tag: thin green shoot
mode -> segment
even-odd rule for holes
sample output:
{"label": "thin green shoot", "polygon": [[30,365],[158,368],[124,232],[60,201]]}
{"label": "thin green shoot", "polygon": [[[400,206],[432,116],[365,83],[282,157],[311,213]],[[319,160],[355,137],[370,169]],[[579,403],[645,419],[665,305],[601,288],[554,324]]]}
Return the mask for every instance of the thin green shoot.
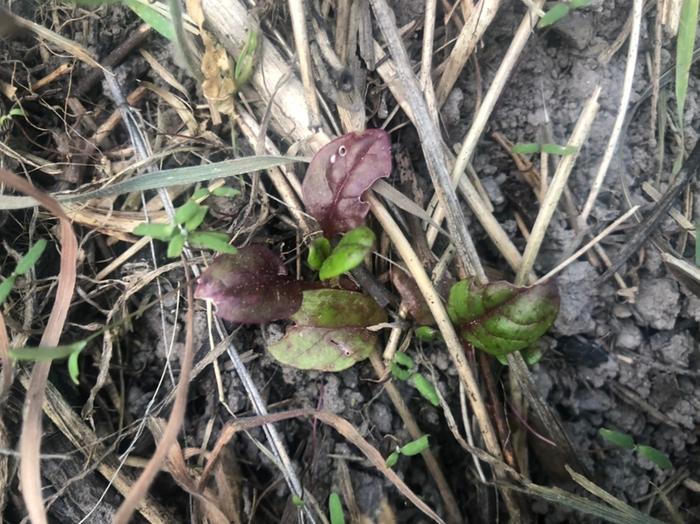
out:
{"label": "thin green shoot", "polygon": [[332,492],[329,497],[329,503],[328,501],[329,508],[330,524],[345,524],[345,519],[342,504],[338,493]]}
{"label": "thin green shoot", "polygon": [[43,253],[47,245],[47,241],[45,239],[41,239],[36,242],[18,262],[14,270],[0,285],[0,305],[2,305],[9,295],[13,287],[18,276],[23,276],[30,271],[32,267],[34,267]]}
{"label": "thin green shoot", "polygon": [[621,448],[632,451],[636,451],[641,456],[645,458],[664,470],[674,467],[665,453],[655,448],[647,445],[636,443],[632,437],[624,433],[606,428],[599,428],[599,435],[607,442]]}

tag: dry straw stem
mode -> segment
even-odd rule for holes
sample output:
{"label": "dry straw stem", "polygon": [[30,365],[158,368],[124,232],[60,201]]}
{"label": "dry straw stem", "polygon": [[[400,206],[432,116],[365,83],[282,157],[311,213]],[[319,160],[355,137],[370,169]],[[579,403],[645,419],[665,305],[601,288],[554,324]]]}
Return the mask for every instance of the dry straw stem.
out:
{"label": "dry straw stem", "polygon": [[230,422],[223,428],[210,454],[206,465],[202,473],[199,484],[201,490],[217,461],[221,451],[239,431],[249,430],[264,424],[270,424],[294,418],[312,417],[332,427],[353,445],[357,447],[374,466],[412,503],[427,516],[436,522],[444,524],[443,520],[409,488],[393,470],[387,466],[383,457],[372,445],[367,442],[353,425],[330,411],[309,409],[299,409],[267,415],[240,419]]}
{"label": "dry straw stem", "polygon": [[[421,454],[436,483],[445,504],[449,524],[460,524],[463,520],[457,503],[447,481],[433,452],[427,447]],[[405,402],[402,395],[393,382],[387,381],[384,385],[385,390],[396,409],[412,439],[418,439],[425,434],[420,428]],[[388,372],[378,352],[374,351],[370,356],[370,361],[378,377],[384,377]]]}
{"label": "dry straw stem", "polygon": [[[42,433],[41,413],[51,360],[35,363],[30,379],[25,399],[19,447],[21,459],[20,466],[20,485],[30,520],[36,524],[47,524],[47,516],[43,501],[39,458]],[[70,306],[76,279],[77,241],[71,226],[70,220],[56,201],[44,193],[36,189],[26,181],[4,169],[0,169],[0,180],[17,191],[24,193],[34,198],[51,213],[59,219],[61,244],[60,268],[54,303],[46,326],[40,342],[40,346],[49,347],[58,345],[63,328]]]}
{"label": "dry straw stem", "polygon": [[443,144],[436,126],[429,114],[426,103],[414,74],[394,20],[394,15],[385,0],[370,0],[376,19],[395,62],[398,76],[403,84],[407,103],[411,107],[415,122],[415,126],[420,138],[422,148],[436,193],[447,213],[448,227],[456,246],[460,261],[469,275],[473,275],[480,282],[484,282],[486,278],[482,266],[471,237],[468,231],[465,219],[449,176],[443,152]]}
{"label": "dry straw stem", "polygon": [[495,457],[501,458],[500,446],[493,430],[489,416],[474,375],[465,357],[461,343],[449,318],[440,296],[437,292],[411,245],[391,216],[374,195],[368,193],[367,198],[374,214],[384,230],[391,240],[416,282],[440,330],[459,375],[464,384],[488,450]]}
{"label": "dry straw stem", "polygon": [[[47,383],[44,410],[47,416],[58,429],[70,442],[77,449],[91,459],[90,467],[94,467],[121,495],[125,496],[134,484],[135,480],[128,472],[122,471],[116,459],[105,447],[98,438],[75,412],[73,407],[69,405],[58,390],[51,383]],[[153,524],[165,524],[173,522],[173,516],[155,500],[148,496],[138,506],[139,513],[149,522]],[[30,379],[22,372],[19,376],[19,381],[26,389],[29,385]]]}
{"label": "dry straw stem", "polygon": [[320,113],[313,74],[306,23],[306,14],[304,10],[304,4],[303,0],[289,0],[289,10],[292,21],[292,25],[297,54],[299,60],[301,77],[304,88],[306,103],[309,114],[309,120],[311,127],[315,128],[320,126]]}
{"label": "dry straw stem", "polygon": [[439,107],[443,105],[471,54],[494,18],[500,6],[500,0],[482,0],[472,12],[461,31],[459,36],[445,64],[444,70],[436,91],[436,96]]}
{"label": "dry straw stem", "polygon": [[604,238],[614,231],[618,226],[624,222],[639,209],[640,205],[635,205],[605,228],[590,241],[565,260],[536,281],[535,285],[540,284],[550,279],[560,272],[577,259],[600,242]]}
{"label": "dry straw stem", "polygon": [[579,216],[578,220],[579,228],[583,230],[602,186],[611,161],[616,149],[621,132],[623,128],[631,94],[637,60],[643,5],[643,0],[634,0],[633,7],[633,20],[624,78],[619,108],[610,137],[587,199]]}
{"label": "dry straw stem", "polygon": [[11,388],[13,379],[13,364],[9,355],[9,348],[10,344],[4,319],[4,315],[0,311],[0,398],[0,418],[1,418],[4,405]]}
{"label": "dry straw stem", "polygon": [[128,524],[135,510],[146,495],[151,484],[164,463],[172,445],[177,444],[177,436],[184,421],[190,377],[193,362],[194,303],[192,287],[188,277],[187,288],[187,296],[186,333],[184,349],[181,359],[181,369],[172,410],[161,439],[147,465],[136,482],[126,496],[113,519],[113,524]]}
{"label": "dry straw stem", "polygon": [[577,149],[575,154],[565,156],[561,159],[547,193],[543,200],[525,249],[522,262],[515,279],[516,286],[524,284],[526,275],[531,271],[547,229],[567,182],[581,147],[585,141],[598,109],[598,100],[601,90],[600,86],[597,86],[585,105],[569,140],[567,145]]}

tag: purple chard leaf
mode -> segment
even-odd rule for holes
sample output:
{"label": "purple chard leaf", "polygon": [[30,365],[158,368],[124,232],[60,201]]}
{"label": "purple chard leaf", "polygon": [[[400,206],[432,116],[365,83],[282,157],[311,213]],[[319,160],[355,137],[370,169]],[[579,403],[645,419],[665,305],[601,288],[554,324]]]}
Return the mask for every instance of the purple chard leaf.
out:
{"label": "purple chard leaf", "polygon": [[378,129],[369,129],[360,133],[349,133],[331,142],[318,151],[309,165],[302,186],[303,200],[307,210],[317,219],[328,239],[339,233],[346,232],[361,225],[369,210],[369,204],[362,200],[362,196],[377,179],[390,176],[392,164],[389,135],[385,131]]}
{"label": "purple chard leaf", "polygon": [[302,301],[302,292],[300,283],[289,278],[285,267],[277,255],[263,245],[255,244],[239,249],[235,254],[222,255],[216,258],[199,279],[195,293],[196,298],[212,300],[217,307],[217,315],[229,321],[241,323],[262,323],[291,317],[300,308]]}

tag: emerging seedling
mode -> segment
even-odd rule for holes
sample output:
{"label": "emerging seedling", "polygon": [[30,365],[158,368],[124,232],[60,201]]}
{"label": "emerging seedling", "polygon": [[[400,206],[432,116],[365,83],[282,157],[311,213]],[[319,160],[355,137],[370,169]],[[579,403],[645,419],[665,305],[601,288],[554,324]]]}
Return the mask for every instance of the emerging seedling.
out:
{"label": "emerging seedling", "polygon": [[416,456],[429,448],[429,440],[428,442],[429,435],[424,435],[418,439],[414,440],[399,448],[399,447],[387,457],[386,464],[388,467],[392,467],[397,463],[400,456]]}
{"label": "emerging seedling", "polygon": [[666,454],[657,449],[647,445],[643,445],[636,443],[632,437],[624,433],[605,428],[599,428],[599,434],[605,441],[618,447],[632,451],[636,450],[641,456],[647,459],[662,469],[671,469],[673,466]]}
{"label": "emerging seedling", "polygon": [[332,492],[329,497],[329,515],[331,524],[345,524],[345,519],[343,510],[342,503],[338,494],[334,492]]}
{"label": "emerging seedling", "polygon": [[557,22],[566,16],[572,11],[590,5],[592,0],[571,0],[567,3],[556,3],[541,17],[538,23],[538,28],[542,28],[550,26]]}
{"label": "emerging seedling", "polygon": [[237,249],[228,244],[229,238],[227,234],[211,231],[198,231],[208,213],[209,207],[199,203],[209,195],[218,196],[235,197],[239,192],[233,188],[221,187],[210,191],[205,188],[199,190],[184,204],[176,210],[172,224],[141,223],[134,229],[133,234],[141,236],[149,236],[157,240],[168,242],[167,254],[168,258],[177,258],[182,252],[186,243],[195,248],[210,249],[219,253],[233,254]]}
{"label": "emerging seedling", "polygon": [[332,250],[330,242],[327,238],[316,239],[310,248],[307,260],[311,268],[319,270],[319,279],[324,280],[329,280],[350,271],[361,264],[366,256],[370,253],[375,240],[375,236],[372,230],[364,226],[360,226],[346,233]]}
{"label": "emerging seedling", "polygon": [[439,406],[439,398],[434,386],[430,381],[421,374],[415,370],[415,365],[413,359],[405,353],[400,351],[395,354],[390,367],[392,375],[399,380],[405,381],[412,385],[420,394],[434,406]]}
{"label": "emerging seedling", "polygon": [[13,272],[0,284],[0,305],[2,305],[8,296],[14,286],[17,277],[25,275],[37,262],[43,253],[47,245],[47,241],[44,239],[39,239],[19,261]]}

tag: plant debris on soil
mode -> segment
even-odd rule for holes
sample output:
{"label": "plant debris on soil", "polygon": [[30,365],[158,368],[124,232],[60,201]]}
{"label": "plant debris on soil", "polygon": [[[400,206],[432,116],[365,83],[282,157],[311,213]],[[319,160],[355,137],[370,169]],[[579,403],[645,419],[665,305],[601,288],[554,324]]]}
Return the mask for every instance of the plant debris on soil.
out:
{"label": "plant debris on soil", "polygon": [[[3,522],[262,522],[472,522],[700,522],[700,272],[698,268],[700,89],[697,43],[697,0],[555,2],[483,0],[98,1],[22,0],[0,5],[0,231],[4,302],[0,303],[0,512]],[[19,261],[38,241],[47,246],[37,259]],[[456,184],[438,184],[456,166],[464,166]],[[599,233],[629,210],[629,217],[601,239]],[[688,82],[683,103],[678,106],[679,82]],[[65,273],[74,261],[75,287]],[[61,301],[71,304],[61,322]],[[72,250],[69,223],[78,241]],[[450,289],[465,293],[459,303]]]}

